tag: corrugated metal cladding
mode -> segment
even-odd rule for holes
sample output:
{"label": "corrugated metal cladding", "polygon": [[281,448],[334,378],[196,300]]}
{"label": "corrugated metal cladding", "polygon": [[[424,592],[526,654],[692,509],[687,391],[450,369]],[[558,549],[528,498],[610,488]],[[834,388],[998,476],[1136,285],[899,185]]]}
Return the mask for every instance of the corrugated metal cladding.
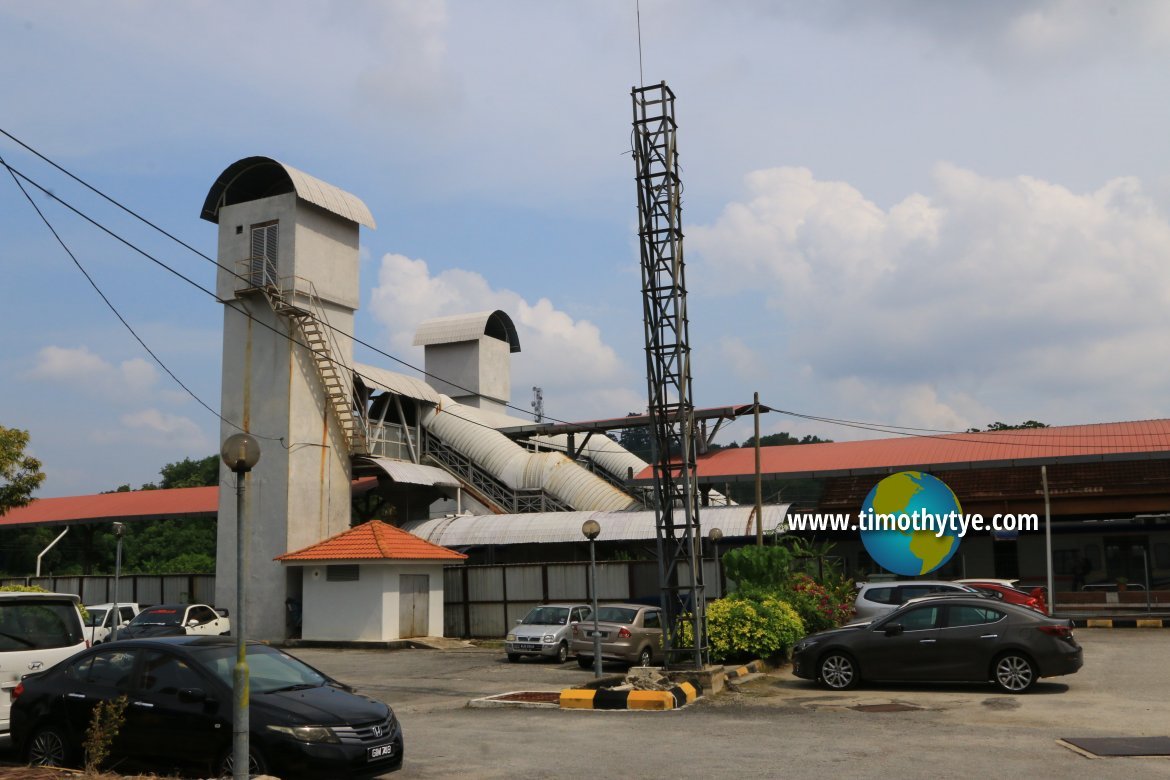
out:
{"label": "corrugated metal cladding", "polygon": [[426,320],[418,326],[413,342],[413,346],[420,346],[477,341],[488,333],[489,329],[501,333],[505,338],[501,339],[509,343],[509,351],[513,353],[521,351],[519,340],[514,324],[509,316],[501,310],[494,310],[467,314],[453,315]]}
{"label": "corrugated metal cladding", "polygon": [[436,405],[440,404],[440,395],[423,380],[399,373],[380,368],[359,363],[355,363],[353,369],[355,376],[368,386]]}
{"label": "corrugated metal cladding", "polygon": [[364,460],[374,463],[395,482],[429,486],[437,486],[458,487],[459,483],[457,479],[441,468],[382,458],[366,457]]}
{"label": "corrugated metal cladding", "polygon": [[[587,572],[582,566],[561,566],[549,564],[548,569],[548,594],[550,601],[583,601],[586,585]],[[599,566],[599,582],[600,580],[600,571],[602,567]]]}
{"label": "corrugated metal cladding", "polygon": [[540,601],[543,597],[543,585],[541,569],[539,566],[519,566],[504,568],[505,583],[509,601],[535,600]]}
{"label": "corrugated metal cladding", "polygon": [[[405,522],[403,529],[433,543],[448,547],[537,543],[581,542],[584,538],[581,533],[582,523],[592,518],[602,526],[598,541],[652,540],[656,538],[655,514],[651,511],[623,512],[602,512],[577,511],[571,512],[535,513],[509,515],[469,515]],[[727,538],[755,536],[755,526],[750,506],[704,507],[700,515],[701,531],[705,537],[712,528],[719,528]],[[763,516],[763,531],[770,534],[781,526],[791,504],[764,505]],[[500,593],[489,598],[503,597]]]}

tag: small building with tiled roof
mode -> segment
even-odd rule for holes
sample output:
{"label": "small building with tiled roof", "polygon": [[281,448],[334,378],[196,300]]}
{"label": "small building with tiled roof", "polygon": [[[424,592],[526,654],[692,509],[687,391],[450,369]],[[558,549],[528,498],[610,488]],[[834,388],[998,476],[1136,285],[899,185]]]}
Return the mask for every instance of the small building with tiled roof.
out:
{"label": "small building with tiled roof", "polygon": [[351,641],[382,642],[424,636],[442,636],[444,628],[443,567],[465,561],[466,555],[432,543],[379,520],[371,520],[313,545],[276,557],[284,566],[302,568],[300,606],[302,639],[316,641]]}

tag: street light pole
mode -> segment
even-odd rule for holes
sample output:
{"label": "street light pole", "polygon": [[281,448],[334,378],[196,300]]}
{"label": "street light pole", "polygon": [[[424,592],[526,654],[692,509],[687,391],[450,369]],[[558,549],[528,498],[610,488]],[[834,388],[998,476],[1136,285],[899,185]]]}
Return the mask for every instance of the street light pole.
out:
{"label": "street light pole", "polygon": [[113,522],[113,529],[116,539],[116,556],[114,580],[114,590],[112,602],[111,629],[110,629],[109,641],[117,640],[118,629],[120,625],[120,610],[118,602],[119,592],[120,571],[122,548],[122,539],[125,527],[123,522]]}
{"label": "street light pole", "polygon": [[247,780],[249,776],[249,673],[246,658],[245,613],[245,579],[247,531],[245,508],[245,476],[259,460],[260,448],[255,438],[245,433],[237,433],[225,440],[221,449],[222,461],[236,474],[237,516],[236,604],[231,629],[236,639],[237,661],[233,671],[233,780]]}
{"label": "street light pole", "polygon": [[600,524],[595,520],[589,519],[582,526],[582,533],[589,541],[590,549],[591,569],[590,588],[592,596],[593,637],[594,651],[594,673],[596,678],[600,678],[602,674],[601,643],[598,621],[598,604],[595,541],[601,530]]}

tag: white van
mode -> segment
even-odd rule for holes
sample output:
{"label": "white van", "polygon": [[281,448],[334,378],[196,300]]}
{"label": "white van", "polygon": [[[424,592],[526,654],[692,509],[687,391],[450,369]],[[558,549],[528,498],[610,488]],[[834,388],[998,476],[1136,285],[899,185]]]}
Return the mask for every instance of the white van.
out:
{"label": "white van", "polygon": [[10,719],[11,693],[24,675],[49,668],[87,647],[78,596],[69,594],[33,592],[0,592],[0,745],[10,745]]}

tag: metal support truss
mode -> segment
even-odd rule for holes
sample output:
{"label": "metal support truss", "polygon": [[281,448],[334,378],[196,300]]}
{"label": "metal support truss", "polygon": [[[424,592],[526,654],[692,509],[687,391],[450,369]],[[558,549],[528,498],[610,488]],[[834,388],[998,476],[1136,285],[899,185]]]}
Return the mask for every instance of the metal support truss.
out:
{"label": "metal support truss", "polygon": [[692,391],[681,220],[681,184],[678,172],[673,93],[664,81],[656,86],[633,88],[633,150],[638,188],[639,227],[647,373],[660,585],[664,612],[664,648],[667,666],[704,668],[708,658],[699,512],[695,486],[696,434]]}

